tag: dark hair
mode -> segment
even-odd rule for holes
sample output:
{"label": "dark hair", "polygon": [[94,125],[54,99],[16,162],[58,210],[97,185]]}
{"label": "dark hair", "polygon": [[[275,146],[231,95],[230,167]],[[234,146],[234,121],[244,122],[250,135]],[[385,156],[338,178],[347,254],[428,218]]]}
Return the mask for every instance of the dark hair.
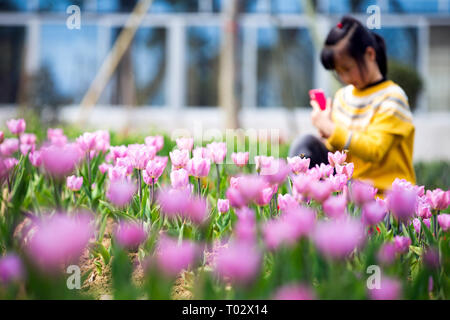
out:
{"label": "dark hair", "polygon": [[364,55],[368,46],[375,48],[376,60],[380,71],[384,78],[386,78],[387,72],[387,58],[385,41],[382,37],[363,26],[363,24],[354,18],[349,16],[344,16],[339,24],[330,31],[326,39],[324,47],[321,52],[321,61],[324,67],[328,70],[335,70],[335,50],[332,48],[341,41],[346,41],[345,45],[345,49],[350,56],[355,59],[361,73],[361,69],[365,69]]}

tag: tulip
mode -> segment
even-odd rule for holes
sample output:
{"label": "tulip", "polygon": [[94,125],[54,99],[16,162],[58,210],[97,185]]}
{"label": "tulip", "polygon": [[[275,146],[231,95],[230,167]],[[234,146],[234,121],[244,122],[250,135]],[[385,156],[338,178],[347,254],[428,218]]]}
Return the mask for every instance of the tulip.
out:
{"label": "tulip", "polygon": [[400,298],[401,294],[401,284],[398,280],[382,275],[380,283],[380,288],[369,289],[369,297],[373,300],[396,300]]}
{"label": "tulip", "polygon": [[219,249],[216,259],[215,272],[223,279],[229,279],[236,285],[242,286],[250,284],[256,277],[261,267],[261,253],[254,245],[246,242],[241,243],[237,242],[229,243],[228,247]]}
{"label": "tulip", "polygon": [[182,168],[177,170],[173,170],[170,174],[170,176],[172,188],[177,189],[182,189],[186,188],[189,184],[189,177],[188,172],[184,169]]}
{"label": "tulip", "polygon": [[193,147],[193,138],[179,138],[175,140],[177,141],[176,142],[177,146],[180,150],[184,150],[191,151]]}
{"label": "tulip", "polygon": [[247,203],[247,201],[246,200],[236,188],[230,187],[226,192],[226,197],[229,201],[230,205],[236,208],[238,208],[246,205]]}
{"label": "tulip", "polygon": [[209,149],[202,147],[198,147],[193,150],[193,157],[196,158],[203,158],[211,160],[211,157]]}
{"label": "tulip", "polygon": [[329,181],[312,181],[309,186],[309,190],[308,195],[316,201],[320,203],[322,203],[331,195],[332,191],[332,187]]}
{"label": "tulip", "polygon": [[292,208],[295,209],[297,206],[298,208],[298,203],[294,198],[292,195],[288,194],[282,195],[283,194],[278,194],[278,205],[281,211],[284,212]]}
{"label": "tulip", "polygon": [[42,162],[47,172],[53,176],[57,178],[62,178],[68,175],[74,170],[75,166],[79,161],[81,156],[78,148],[73,144],[67,144],[63,146],[53,145],[41,148],[41,152]]}
{"label": "tulip", "polygon": [[444,231],[448,231],[450,228],[450,214],[441,214],[437,216],[437,219],[440,226]]}
{"label": "tulip", "polygon": [[419,219],[417,218],[415,218],[412,223],[415,230],[417,234],[420,234],[421,227],[421,223]]}
{"label": "tulip", "polygon": [[323,202],[322,206],[325,214],[330,217],[333,218],[339,218],[345,216],[347,213],[347,199],[342,195],[338,196],[332,196]]}
{"label": "tulip", "polygon": [[163,148],[164,144],[164,137],[159,135],[157,136],[147,136],[145,139],[145,143],[147,146],[151,146],[155,147],[156,151],[157,152],[158,152]]}
{"label": "tulip", "polygon": [[354,164],[352,163],[351,163],[342,166],[338,164],[335,165],[335,169],[337,174],[345,174],[347,177],[347,179],[351,179],[354,171]]}
{"label": "tulip", "polygon": [[182,211],[183,216],[188,219],[194,223],[198,225],[201,225],[205,223],[208,216],[208,210],[206,200],[200,197],[190,197],[188,202],[186,204]]}
{"label": "tulip", "polygon": [[382,246],[378,252],[377,257],[378,260],[382,263],[388,265],[392,263],[395,259],[397,251],[394,243],[390,242],[391,243],[386,243]]}
{"label": "tulip", "polygon": [[167,276],[172,277],[176,277],[183,269],[187,269],[194,264],[195,260],[198,256],[199,250],[198,246],[194,242],[184,239],[182,243],[178,243],[178,241],[165,236],[160,239],[157,254],[157,263],[160,270]]}
{"label": "tulip", "polygon": [[114,161],[118,159],[118,158],[122,158],[126,157],[128,152],[128,148],[125,146],[111,146],[109,149],[111,154]]}
{"label": "tulip", "polygon": [[66,144],[68,140],[66,136],[63,134],[63,130],[59,128],[54,129],[50,128],[47,131],[47,137],[51,144],[54,145],[62,146]]}
{"label": "tulip", "polygon": [[58,269],[63,264],[67,264],[76,262],[86,247],[90,238],[94,236],[94,230],[91,224],[91,217],[84,215],[80,215],[72,217],[62,214],[56,214],[52,216],[39,221],[37,229],[33,235],[27,247],[29,255],[35,263],[45,271],[50,271]]}
{"label": "tulip", "polygon": [[78,177],[73,175],[68,177],[67,176],[66,184],[68,189],[73,190],[71,191],[76,191],[80,190],[83,183],[83,177]]}
{"label": "tulip", "polygon": [[96,150],[104,153],[105,152],[110,148],[110,136],[108,131],[100,130],[96,131],[95,130],[94,134],[96,138],[96,143],[95,148]]}
{"label": "tulip", "polygon": [[318,179],[322,178],[326,178],[332,176],[334,171],[333,167],[331,165],[327,165],[323,163],[321,163],[320,166],[318,165],[315,166],[314,170],[317,171]]}
{"label": "tulip", "polygon": [[277,289],[277,290],[274,296],[274,300],[314,300],[316,299],[315,295],[311,289],[302,285],[290,284],[289,284]]}
{"label": "tulip", "polygon": [[133,167],[139,170],[144,170],[149,160],[155,159],[154,158],[156,154],[156,148],[152,146],[140,145],[141,144],[137,145],[131,145],[128,147],[128,151],[127,153],[133,165]]}
{"label": "tulip", "polygon": [[18,136],[24,132],[26,128],[26,123],[24,119],[11,119],[6,122],[8,128],[13,135],[17,135]]}
{"label": "tulip", "polygon": [[147,233],[141,225],[141,224],[134,222],[127,222],[121,221],[119,225],[115,232],[115,237],[117,242],[120,246],[130,250],[135,251],[139,246],[141,244],[147,239]]}
{"label": "tulip", "polygon": [[42,165],[42,155],[41,151],[34,151],[29,154],[29,160],[31,164],[35,167],[38,167]]}
{"label": "tulip", "polygon": [[432,216],[431,209],[426,197],[419,197],[418,199],[416,212],[417,216],[422,217],[420,218],[426,219],[430,218]]}
{"label": "tulip", "polygon": [[426,195],[432,207],[432,209],[437,210],[442,210],[447,209],[448,205],[446,197],[446,192],[442,190],[438,188],[432,191],[427,189]]}
{"label": "tulip", "polygon": [[347,157],[347,153],[345,151],[343,152],[338,151],[334,153],[329,152],[328,154],[328,158],[329,164],[333,167],[335,167],[337,165],[343,165]]}
{"label": "tulip", "polygon": [[225,157],[227,153],[227,148],[226,143],[222,142],[213,142],[209,144],[208,143],[207,147],[209,151],[210,158],[213,163],[219,164],[223,163]]}
{"label": "tulip", "polygon": [[161,212],[169,217],[175,217],[177,214],[181,214],[190,202],[190,194],[187,189],[183,190],[175,189],[170,189],[168,190],[162,190],[158,193],[157,200],[161,207]]}
{"label": "tulip", "polygon": [[310,158],[302,158],[298,156],[297,156],[290,158],[288,156],[287,160],[293,173],[296,174],[302,173],[306,173],[310,165]]}
{"label": "tulip", "polygon": [[397,253],[406,253],[409,251],[409,247],[411,244],[411,239],[407,237],[401,236],[395,236],[394,239],[395,249]]}
{"label": "tulip", "polygon": [[385,217],[387,213],[387,207],[385,203],[381,200],[377,199],[377,200],[370,201],[365,203],[362,208],[362,220],[364,224],[373,226],[381,222]]}
{"label": "tulip", "polygon": [[361,207],[362,206],[367,202],[373,200],[377,192],[377,189],[373,187],[373,186],[358,180],[356,180],[352,182],[351,187],[351,197],[353,202],[357,205]]}
{"label": "tulip", "polygon": [[317,226],[313,236],[313,239],[318,249],[326,256],[336,259],[342,259],[346,257],[355,249],[361,246],[364,242],[364,230],[362,224],[358,221],[351,219],[344,218],[342,219],[338,219],[325,222],[320,222]]}
{"label": "tulip", "polygon": [[300,174],[293,177],[293,185],[296,191],[297,192],[305,196],[309,194],[311,183],[317,180],[313,177],[307,174]]}
{"label": "tulip", "polygon": [[256,156],[254,157],[255,165],[255,169],[258,173],[262,168],[265,168],[270,167],[270,166],[273,160],[274,162],[274,157],[272,156]]}
{"label": "tulip", "polygon": [[185,168],[189,160],[189,151],[185,149],[181,150],[176,149],[169,153],[169,154],[172,164],[175,168],[176,169]]}
{"label": "tulip", "polygon": [[208,176],[210,168],[210,161],[211,160],[203,158],[195,157],[191,159],[190,159],[187,164],[187,170],[189,174],[197,178],[204,177]]}
{"label": "tulip", "polygon": [[291,170],[284,159],[276,159],[272,161],[271,161],[269,165],[267,166],[262,167],[260,171],[260,175],[263,176],[266,181],[271,184],[282,184]]}
{"label": "tulip", "polygon": [[217,206],[219,212],[221,213],[225,213],[229,211],[229,209],[230,203],[228,199],[218,199]]}
{"label": "tulip", "polygon": [[113,166],[107,163],[101,163],[103,164],[99,165],[99,171],[103,174],[104,174],[110,170],[110,168],[113,168]]}
{"label": "tulip", "polygon": [[[165,168],[166,164],[165,162],[161,161],[161,159],[152,159],[154,160],[149,160],[146,166],[144,173],[149,179],[145,182],[149,185],[155,181],[159,180],[158,179],[162,174]],[[144,174],[144,181],[146,180]]]}
{"label": "tulip", "polygon": [[116,159],[115,164],[115,166],[120,167],[122,167],[126,169],[126,173],[127,175],[131,175],[133,172],[134,167],[132,159],[128,157],[122,157],[124,158],[120,158]]}
{"label": "tulip", "polygon": [[0,258],[0,284],[8,284],[14,282],[20,281],[24,276],[24,268],[20,258],[14,254],[9,254]]}
{"label": "tulip", "polygon": [[136,183],[132,181],[125,179],[119,179],[110,182],[108,190],[106,195],[109,201],[119,207],[122,207],[128,204],[132,199],[136,191]]}
{"label": "tulip", "polygon": [[1,144],[0,145],[0,152],[4,157],[8,157],[10,156],[14,153],[19,150],[19,140],[16,138],[11,138],[9,139],[5,139],[3,143]]}
{"label": "tulip", "polygon": [[240,152],[236,153],[232,153],[231,157],[235,165],[239,167],[243,167],[248,163],[249,157],[249,153],[247,152]]}
{"label": "tulip", "polygon": [[111,182],[119,180],[125,180],[127,177],[127,170],[125,167],[117,166],[110,166],[108,170],[108,177]]}
{"label": "tulip", "polygon": [[396,219],[402,222],[406,222],[415,215],[417,199],[417,192],[411,189],[396,188],[387,192],[386,200],[387,200],[388,207]]}
{"label": "tulip", "polygon": [[78,145],[84,153],[88,152],[95,149],[96,145],[96,136],[94,133],[86,132],[85,133],[76,139]]}

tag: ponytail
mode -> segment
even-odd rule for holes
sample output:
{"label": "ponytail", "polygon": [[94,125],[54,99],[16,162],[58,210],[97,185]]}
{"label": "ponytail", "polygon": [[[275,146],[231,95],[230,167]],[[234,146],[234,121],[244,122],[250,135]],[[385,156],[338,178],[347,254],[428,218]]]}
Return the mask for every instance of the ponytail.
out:
{"label": "ponytail", "polygon": [[386,45],[384,39],[379,35],[369,30],[358,20],[350,16],[344,16],[339,24],[330,31],[326,39],[324,47],[321,52],[321,61],[323,66],[328,70],[335,70],[335,57],[336,45],[342,41],[346,45],[343,47],[351,57],[355,59],[359,67],[360,71],[366,67],[364,63],[364,57],[367,47],[374,47],[376,54],[376,60],[381,74],[386,78],[387,72],[387,62]]}

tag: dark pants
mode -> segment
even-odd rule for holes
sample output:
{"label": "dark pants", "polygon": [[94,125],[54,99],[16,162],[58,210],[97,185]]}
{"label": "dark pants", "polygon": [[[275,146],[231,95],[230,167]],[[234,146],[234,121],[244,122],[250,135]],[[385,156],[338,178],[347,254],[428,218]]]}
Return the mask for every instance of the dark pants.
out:
{"label": "dark pants", "polygon": [[328,153],[329,151],[319,138],[312,135],[304,135],[296,138],[293,142],[290,147],[289,153],[289,157],[300,156],[298,155],[303,154],[305,158],[310,158],[310,168],[314,167],[323,163],[328,164]]}

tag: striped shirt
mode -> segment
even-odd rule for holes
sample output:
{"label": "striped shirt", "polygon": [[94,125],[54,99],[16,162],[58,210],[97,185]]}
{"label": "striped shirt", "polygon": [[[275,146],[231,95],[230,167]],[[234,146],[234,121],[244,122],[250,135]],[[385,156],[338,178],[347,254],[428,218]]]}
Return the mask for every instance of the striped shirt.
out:
{"label": "striped shirt", "polygon": [[397,177],[415,183],[415,175],[412,162],[414,138],[415,131],[412,114],[409,107],[408,99],[404,91],[394,82],[388,80],[366,89],[359,90],[352,85],[339,89],[335,95],[333,103],[332,118],[335,124],[335,129],[333,133],[328,139],[326,144],[328,149],[332,151],[348,149],[347,161],[355,164],[353,179],[370,180],[379,190],[379,194],[385,191]]}

